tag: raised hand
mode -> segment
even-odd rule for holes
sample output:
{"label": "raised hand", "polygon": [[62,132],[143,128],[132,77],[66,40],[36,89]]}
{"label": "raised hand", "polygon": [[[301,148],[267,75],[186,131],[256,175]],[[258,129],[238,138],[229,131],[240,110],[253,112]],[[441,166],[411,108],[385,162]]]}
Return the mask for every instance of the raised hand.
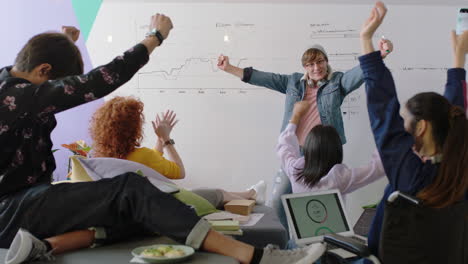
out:
{"label": "raised hand", "polygon": [[168,36],[170,31],[172,30],[173,26],[171,19],[169,17],[162,14],[157,13],[151,17],[149,28],[150,30],[155,29],[156,29],[160,32],[165,40]]}
{"label": "raised hand", "polygon": [[393,44],[390,40],[381,38],[379,42],[379,49],[381,53],[382,58],[384,58],[393,51]]}
{"label": "raised hand", "polygon": [[371,13],[368,19],[367,19],[362,27],[360,34],[361,39],[364,39],[371,40],[376,30],[381,24],[386,14],[387,10],[383,2],[378,1],[375,5],[371,11]]}
{"label": "raised hand", "polygon": [[74,42],[76,42],[78,40],[80,32],[80,30],[75,27],[71,26],[62,26],[62,33],[66,35]]}
{"label": "raised hand", "polygon": [[455,54],[459,53],[460,54],[467,54],[468,52],[468,30],[464,31],[463,32],[463,33],[459,35],[456,35],[455,31],[451,31],[452,47]]}
{"label": "raised hand", "polygon": [[459,35],[456,35],[455,31],[451,31],[452,46],[454,54],[454,68],[464,68],[465,64],[465,57],[468,52],[468,30]]}
{"label": "raised hand", "polygon": [[230,65],[229,61],[229,57],[227,56],[225,56],[221,54],[218,58],[218,62],[217,64],[218,68],[224,71],[226,71],[227,67],[231,66]]}
{"label": "raised hand", "polygon": [[171,110],[166,110],[166,112],[165,113],[161,113],[161,115],[157,114],[155,118],[155,121],[152,121],[153,128],[155,133],[161,141],[166,141],[170,139],[170,134],[174,126],[177,124],[178,120],[174,119],[176,118],[176,114]]}
{"label": "raised hand", "polygon": [[296,124],[298,124],[303,115],[310,109],[311,105],[311,103],[306,101],[299,101],[294,104],[293,113],[290,122]]}

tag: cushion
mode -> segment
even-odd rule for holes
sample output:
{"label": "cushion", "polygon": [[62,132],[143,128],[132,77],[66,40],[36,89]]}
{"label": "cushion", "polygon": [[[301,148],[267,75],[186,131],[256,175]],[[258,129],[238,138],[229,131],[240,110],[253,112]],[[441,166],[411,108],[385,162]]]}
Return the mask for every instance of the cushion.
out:
{"label": "cushion", "polygon": [[201,217],[218,211],[214,206],[214,205],[204,198],[192,192],[185,189],[179,187],[179,192],[173,194],[175,198],[184,203],[190,206],[195,209],[197,215]]}
{"label": "cushion", "polygon": [[88,174],[81,164],[79,160],[79,158],[83,158],[84,157],[79,155],[75,155],[70,157],[72,168],[72,172],[70,176],[70,180],[73,182],[90,181],[94,180],[88,175]]}
{"label": "cushion", "polygon": [[174,197],[184,203],[194,208],[198,216],[202,216],[218,211],[209,201],[198,195],[185,189],[179,187],[168,179],[156,171],[140,163],[122,159],[112,158],[86,158],[82,156],[72,156],[72,170],[71,181],[88,181],[99,180],[105,178],[110,178],[129,172],[134,172],[148,178],[148,180],[162,191],[169,193],[174,193]]}
{"label": "cushion", "polygon": [[147,177],[152,184],[162,191],[168,193],[178,192],[179,188],[168,179],[156,171],[140,163],[127,160],[112,158],[95,158],[87,159],[83,157],[77,157],[76,159],[84,169],[90,178],[95,181],[106,178],[110,178],[129,172],[134,172],[144,177]]}
{"label": "cushion", "polygon": [[171,181],[156,171],[140,163],[122,159],[112,158],[87,158],[77,155],[71,157],[72,163],[72,170],[71,181],[88,181],[99,180],[105,178],[109,178],[129,172],[134,172],[144,176],[168,183],[172,183]]}

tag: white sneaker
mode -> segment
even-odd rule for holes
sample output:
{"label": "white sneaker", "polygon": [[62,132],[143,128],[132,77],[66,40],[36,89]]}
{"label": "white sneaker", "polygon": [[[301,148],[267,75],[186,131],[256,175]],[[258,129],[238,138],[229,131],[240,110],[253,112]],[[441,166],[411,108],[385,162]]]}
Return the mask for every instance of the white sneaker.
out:
{"label": "white sneaker", "polygon": [[46,244],[42,241],[35,237],[26,230],[20,228],[15,236],[11,245],[6,255],[5,264],[14,264],[21,263],[32,260],[53,260],[53,255],[52,257],[51,252],[47,252],[47,248]]}
{"label": "white sneaker", "polygon": [[291,250],[281,250],[274,246],[269,245],[264,248],[264,252],[262,257],[260,261],[260,264],[297,264],[309,264],[313,263],[320,258],[326,249],[325,245],[321,243],[317,243],[304,247]]}
{"label": "white sneaker", "polygon": [[261,205],[262,205],[265,203],[266,197],[266,192],[267,186],[264,180],[262,180],[257,183],[249,188],[247,189],[249,190],[253,189],[256,192],[255,196],[256,204]]}

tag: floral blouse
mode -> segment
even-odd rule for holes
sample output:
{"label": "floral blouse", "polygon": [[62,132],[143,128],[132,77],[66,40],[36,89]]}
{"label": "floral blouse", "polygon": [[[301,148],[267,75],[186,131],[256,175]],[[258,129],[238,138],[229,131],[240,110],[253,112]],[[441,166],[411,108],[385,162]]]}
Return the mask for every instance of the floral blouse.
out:
{"label": "floral blouse", "polygon": [[50,136],[57,123],[54,114],[102,97],[110,93],[128,81],[140,68],[146,64],[149,58],[147,49],[144,45],[138,44],[106,65],[97,68],[84,75],[70,76],[60,79],[48,81],[40,85],[34,85],[25,79],[13,77],[10,73],[11,66],[0,69],[0,198],[5,195],[31,186],[40,183],[51,182],[53,172],[56,167],[52,151],[52,142]]}

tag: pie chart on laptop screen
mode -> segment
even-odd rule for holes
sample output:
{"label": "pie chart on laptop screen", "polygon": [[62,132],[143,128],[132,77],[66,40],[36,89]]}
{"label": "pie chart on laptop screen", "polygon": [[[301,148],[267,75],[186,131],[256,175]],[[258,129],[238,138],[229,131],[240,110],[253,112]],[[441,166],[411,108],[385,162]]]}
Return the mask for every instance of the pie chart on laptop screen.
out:
{"label": "pie chart on laptop screen", "polygon": [[308,216],[312,221],[319,224],[323,223],[327,220],[328,216],[328,212],[326,206],[321,201],[313,199],[308,202],[306,208]]}

